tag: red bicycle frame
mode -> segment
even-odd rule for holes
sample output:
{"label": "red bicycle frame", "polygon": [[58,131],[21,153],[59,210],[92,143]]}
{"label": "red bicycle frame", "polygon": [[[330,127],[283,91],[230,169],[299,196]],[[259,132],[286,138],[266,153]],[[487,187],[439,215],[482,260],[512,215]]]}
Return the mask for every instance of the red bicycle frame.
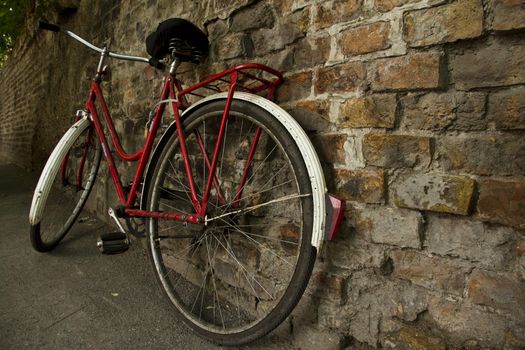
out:
{"label": "red bicycle frame", "polygon": [[[254,93],[267,92],[267,98],[272,99],[277,85],[281,83],[283,78],[281,73],[269,67],[259,64],[245,64],[234,67],[212,76],[193,86],[183,89],[180,81],[176,78],[175,73],[177,62],[174,62],[170,74],[166,76],[160,97],[160,102],[156,108],[144,146],[134,154],[128,154],[123,150],[110,113],[107,107],[101,87],[101,78],[105,73],[100,64],[97,76],[92,82],[86,107],[101,144],[104,155],[108,163],[109,172],[116,189],[120,203],[123,207],[125,216],[162,218],[201,224],[205,216],[212,185],[216,190],[219,201],[224,200],[219,181],[216,176],[216,170],[227,121],[235,90],[242,90]],[[161,123],[162,117],[168,103],[172,106],[186,175],[188,180],[191,199],[196,212],[190,215],[175,212],[171,213],[164,213],[133,209],[141,181],[152,150],[157,132]],[[209,90],[216,92],[227,90],[226,104],[220,122],[218,138],[210,161],[199,134],[195,134],[208,171],[208,176],[205,188],[200,201],[197,193],[191,165],[187,152],[180,111],[186,108],[190,105],[186,97],[188,94],[204,97],[203,93],[196,93],[200,89]],[[139,161],[128,193],[123,186],[97,110],[96,103],[100,107],[116,154],[124,161]],[[261,132],[260,127],[255,133],[241,179],[232,202],[237,206],[242,193]],[[272,76],[272,80],[265,79],[249,72],[254,70]],[[81,183],[81,172],[79,168],[78,182]],[[85,160],[85,153],[81,161],[81,169]]]}

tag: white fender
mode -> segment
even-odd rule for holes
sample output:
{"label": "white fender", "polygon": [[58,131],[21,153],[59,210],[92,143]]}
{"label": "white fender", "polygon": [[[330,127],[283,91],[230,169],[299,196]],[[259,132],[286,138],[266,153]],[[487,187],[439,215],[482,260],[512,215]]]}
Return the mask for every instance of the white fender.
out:
{"label": "white fender", "polygon": [[[325,234],[327,215],[326,201],[327,191],[324,176],[318,156],[310,140],[302,128],[294,118],[283,109],[271,101],[261,96],[243,92],[235,92],[234,97],[235,99],[247,101],[267,111],[275,117],[288,131],[296,143],[305,162],[312,188],[313,204],[313,231],[311,244],[319,249],[324,240]],[[227,92],[209,96],[193,104],[181,114],[182,120],[188,114],[200,106],[211,101],[218,100],[222,100],[227,98]],[[158,144],[161,144],[162,138],[171,136],[170,130],[176,123],[172,122]],[[145,174],[148,174],[149,168]]]}
{"label": "white fender", "polygon": [[29,221],[31,225],[35,225],[39,223],[42,217],[44,207],[54,180],[61,165],[61,161],[65,156],[67,152],[79,136],[91,123],[87,116],[86,116],[75,123],[64,135],[56,146],[48,159],[39,179],[33,197],[29,217]]}

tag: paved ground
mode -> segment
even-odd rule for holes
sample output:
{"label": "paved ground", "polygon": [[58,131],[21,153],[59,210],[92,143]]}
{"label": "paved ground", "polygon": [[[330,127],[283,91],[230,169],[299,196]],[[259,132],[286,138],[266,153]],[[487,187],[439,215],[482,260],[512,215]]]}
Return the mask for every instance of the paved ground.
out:
{"label": "paved ground", "polygon": [[[124,254],[109,256],[101,255],[96,248],[96,236],[108,229],[103,223],[81,215],[81,223],[76,225],[60,245],[51,253],[38,253],[32,250],[29,240],[27,217],[33,190],[37,180],[36,176],[9,165],[0,165],[0,349],[221,349],[194,335],[171,315],[169,305],[158,288],[147,256],[140,243],[134,245]],[[260,349],[287,348],[286,344],[270,337],[248,347]]]}

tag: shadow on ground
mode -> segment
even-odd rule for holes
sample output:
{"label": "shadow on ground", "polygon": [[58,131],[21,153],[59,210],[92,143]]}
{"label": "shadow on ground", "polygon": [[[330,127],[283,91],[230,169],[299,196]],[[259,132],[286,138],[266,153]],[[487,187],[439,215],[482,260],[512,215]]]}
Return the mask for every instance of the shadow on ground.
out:
{"label": "shadow on ground", "polygon": [[[197,337],[177,320],[170,312],[170,306],[159,289],[145,250],[138,241],[124,254],[109,256],[101,255],[96,248],[96,236],[110,228],[100,221],[81,214],[80,220],[60,245],[51,253],[37,253],[31,247],[29,239],[28,211],[37,176],[10,165],[0,165],[0,222],[2,226],[0,237],[0,348],[7,349],[212,349],[221,349]],[[263,349],[276,349],[289,348],[288,342],[270,336],[246,348]]]}

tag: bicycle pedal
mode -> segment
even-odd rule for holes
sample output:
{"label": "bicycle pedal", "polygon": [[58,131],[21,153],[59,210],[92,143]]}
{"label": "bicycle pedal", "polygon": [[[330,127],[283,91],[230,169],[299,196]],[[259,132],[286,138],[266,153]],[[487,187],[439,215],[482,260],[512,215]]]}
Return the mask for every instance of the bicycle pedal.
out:
{"label": "bicycle pedal", "polygon": [[110,233],[105,233],[100,235],[97,241],[97,246],[103,254],[116,254],[125,252],[129,248],[130,242],[129,238],[125,233],[119,232],[112,232]]}

